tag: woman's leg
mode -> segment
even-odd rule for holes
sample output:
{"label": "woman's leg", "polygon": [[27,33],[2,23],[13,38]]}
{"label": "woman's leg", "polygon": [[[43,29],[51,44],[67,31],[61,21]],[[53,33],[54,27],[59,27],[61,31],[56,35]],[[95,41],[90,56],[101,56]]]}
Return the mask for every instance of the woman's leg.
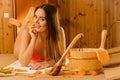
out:
{"label": "woman's leg", "polygon": [[26,27],[29,22],[31,21],[34,14],[34,12],[35,8],[33,7],[31,7],[28,12],[22,23],[16,19],[15,18],[11,18],[9,19],[9,23],[13,25],[21,28],[22,27]]}
{"label": "woman's leg", "polygon": [[28,12],[22,23],[21,27],[23,28],[27,26],[30,21],[32,21],[34,14],[34,12],[35,8],[33,7],[31,7]]}
{"label": "woman's leg", "polygon": [[[27,26],[28,24],[31,20],[34,14],[34,10],[35,10],[32,6],[29,10],[29,11],[27,15],[24,19],[22,23],[21,22],[20,30],[17,36],[14,46],[14,55],[18,58],[19,53],[21,49],[20,50],[21,46],[21,36],[24,30],[28,28]],[[13,23],[14,21],[18,23],[20,22],[18,21],[14,19],[13,18]],[[25,35],[26,35],[26,34],[25,33]]]}
{"label": "woman's leg", "polygon": [[21,27],[21,22],[20,22],[17,20],[13,18],[10,18],[9,20],[9,24],[11,24],[18,27]]}

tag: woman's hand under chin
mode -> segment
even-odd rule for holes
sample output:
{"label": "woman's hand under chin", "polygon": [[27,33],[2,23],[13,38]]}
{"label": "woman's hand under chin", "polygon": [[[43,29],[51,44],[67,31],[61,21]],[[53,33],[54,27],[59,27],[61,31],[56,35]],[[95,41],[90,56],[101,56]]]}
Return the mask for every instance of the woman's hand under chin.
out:
{"label": "woman's hand under chin", "polygon": [[31,67],[30,70],[38,70],[50,67],[50,64],[49,63],[45,61],[40,61],[42,62],[37,62],[34,64],[29,67]]}

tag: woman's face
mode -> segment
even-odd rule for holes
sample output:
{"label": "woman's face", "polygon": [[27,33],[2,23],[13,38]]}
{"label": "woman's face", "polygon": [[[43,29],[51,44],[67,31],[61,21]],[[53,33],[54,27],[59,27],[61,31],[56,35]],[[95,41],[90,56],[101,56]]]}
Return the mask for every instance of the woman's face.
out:
{"label": "woman's face", "polygon": [[38,11],[35,12],[34,18],[34,22],[35,24],[34,25],[37,29],[36,28],[37,32],[42,32],[47,30],[47,23],[45,11],[41,8],[40,8],[36,10]]}

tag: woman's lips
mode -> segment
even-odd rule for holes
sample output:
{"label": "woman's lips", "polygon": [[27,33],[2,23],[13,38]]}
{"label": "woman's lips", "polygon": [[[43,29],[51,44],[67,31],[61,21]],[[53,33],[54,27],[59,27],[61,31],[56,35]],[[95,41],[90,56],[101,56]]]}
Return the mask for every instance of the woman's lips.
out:
{"label": "woman's lips", "polygon": [[33,28],[39,28],[41,27],[37,25],[33,25]]}

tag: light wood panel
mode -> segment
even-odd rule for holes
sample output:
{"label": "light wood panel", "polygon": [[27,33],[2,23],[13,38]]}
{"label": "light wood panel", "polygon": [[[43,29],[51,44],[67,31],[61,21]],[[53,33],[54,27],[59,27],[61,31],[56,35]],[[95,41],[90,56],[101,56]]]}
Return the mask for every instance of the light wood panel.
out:
{"label": "light wood panel", "polygon": [[[15,33],[14,28],[14,27],[8,24],[8,21],[9,17],[13,17],[14,16],[13,11],[13,0],[0,0],[0,53],[13,53],[13,46],[15,37],[14,36],[14,31]],[[8,13],[8,17],[4,17],[5,12],[6,13]]]}
{"label": "light wood panel", "polygon": [[[110,19],[112,23],[111,22],[112,32],[112,37],[113,41],[112,39],[112,45],[113,47],[118,46],[120,46],[120,0],[110,0],[112,6],[110,10],[110,11],[112,14],[110,14],[114,16]],[[113,13],[113,12],[114,12],[115,13]]]}
{"label": "light wood panel", "polygon": [[[40,4],[47,3],[54,4],[58,7],[60,15],[60,23],[63,28],[64,28],[66,36],[67,45],[68,45],[76,34],[82,32],[80,33],[84,33],[85,37],[80,39],[75,46],[76,47],[96,47],[98,48],[100,46],[101,34],[102,29],[107,29],[108,31],[107,40],[105,46],[105,48],[108,48],[113,47],[113,43],[117,40],[119,36],[118,35],[115,39],[113,36],[117,34],[120,34],[120,33],[115,33],[115,31],[113,31],[114,25],[115,22],[120,20],[120,0],[14,0],[15,2],[16,6],[15,11],[16,9],[16,18],[21,21],[23,20],[23,19],[26,15],[30,7],[33,6],[42,5]],[[4,18],[3,15],[4,12],[9,12],[9,16],[12,17],[14,17],[13,13],[13,4],[12,2],[13,0],[0,0],[0,53],[8,53],[12,52],[14,42],[16,34],[15,28],[10,25],[8,25],[8,18]],[[117,29],[119,28],[117,27],[116,27]],[[118,24],[117,26],[119,26]],[[114,35],[113,34],[114,32]]]}
{"label": "light wood panel", "polygon": [[[111,7],[115,6],[113,2],[116,1],[114,0],[59,0],[53,1],[55,0],[49,0],[48,3],[53,3],[57,5],[60,13],[61,18],[60,19],[61,27],[62,25],[65,30],[67,42],[67,46],[73,38],[77,33],[84,33],[85,37],[80,40],[79,41],[75,46],[76,47],[91,47],[89,48],[93,47],[98,48],[100,46],[101,40],[101,33],[103,29],[107,29],[108,31],[107,39],[106,41],[105,48],[109,48],[112,47],[112,29],[111,27],[113,23],[113,19],[114,15],[116,17],[114,14],[114,11],[110,9],[114,9]],[[119,0],[115,0],[117,1],[119,1]],[[118,15],[118,12],[117,13]]]}

